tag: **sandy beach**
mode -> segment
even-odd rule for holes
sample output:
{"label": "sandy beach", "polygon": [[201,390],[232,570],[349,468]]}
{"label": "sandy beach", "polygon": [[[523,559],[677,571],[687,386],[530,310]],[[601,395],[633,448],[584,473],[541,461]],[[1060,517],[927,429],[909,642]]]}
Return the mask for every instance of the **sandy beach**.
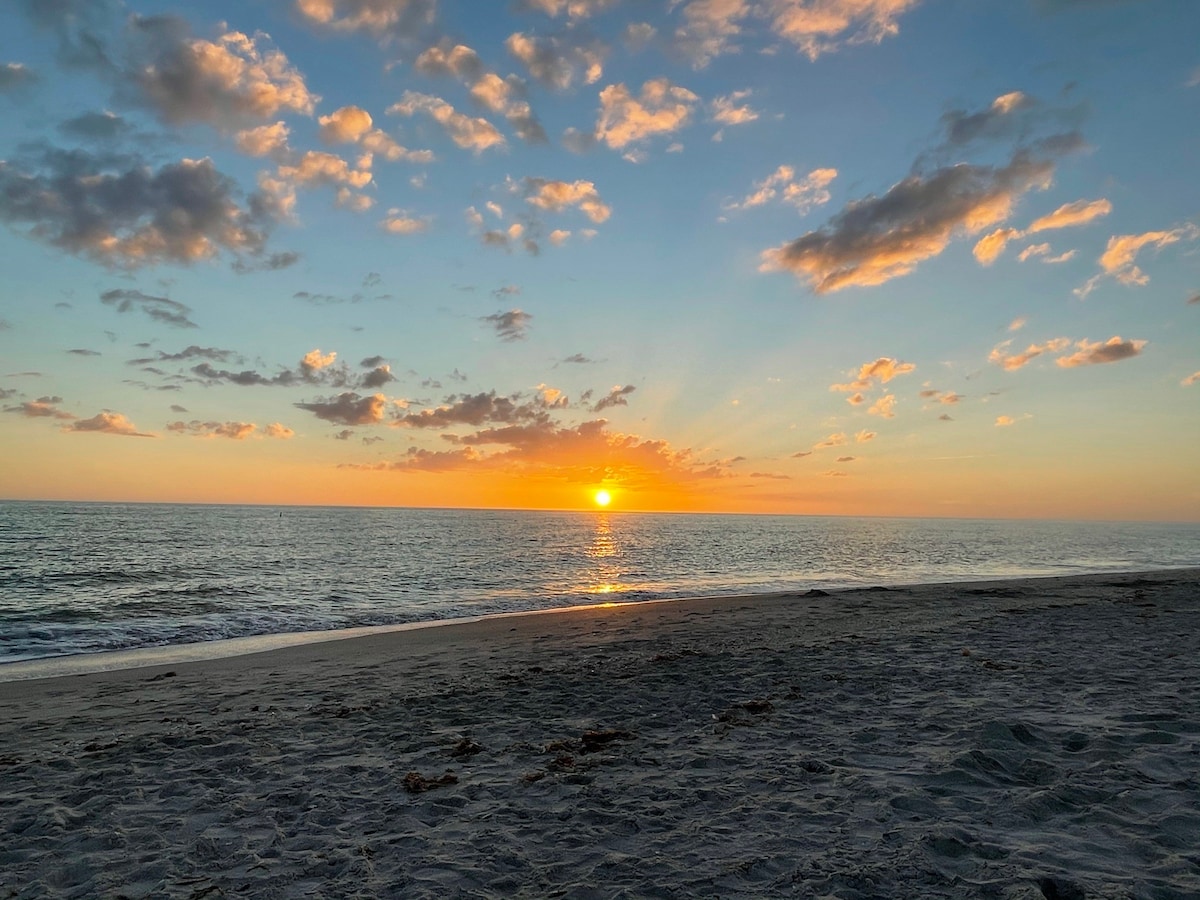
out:
{"label": "sandy beach", "polygon": [[205,662],[0,684],[0,897],[802,897],[1195,898],[1200,893],[1200,571],[1193,570],[652,603],[516,617],[322,643]]}

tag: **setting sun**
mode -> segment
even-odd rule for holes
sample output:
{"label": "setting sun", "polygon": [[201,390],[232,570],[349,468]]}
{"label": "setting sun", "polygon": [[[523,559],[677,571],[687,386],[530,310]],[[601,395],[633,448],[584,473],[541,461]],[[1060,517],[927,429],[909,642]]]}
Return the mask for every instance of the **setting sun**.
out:
{"label": "setting sun", "polygon": [[599,490],[594,493],[593,498],[595,504],[601,507],[607,507],[611,501],[611,494],[605,490]]}

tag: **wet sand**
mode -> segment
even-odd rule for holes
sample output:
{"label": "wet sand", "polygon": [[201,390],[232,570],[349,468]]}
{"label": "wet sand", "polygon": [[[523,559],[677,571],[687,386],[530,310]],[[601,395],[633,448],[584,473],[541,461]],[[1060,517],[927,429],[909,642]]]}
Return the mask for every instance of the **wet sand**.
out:
{"label": "wet sand", "polygon": [[1200,896],[1200,569],[641,604],[499,619],[315,644],[233,658],[54,679],[0,683],[0,897],[509,897],[818,897],[1179,898]]}

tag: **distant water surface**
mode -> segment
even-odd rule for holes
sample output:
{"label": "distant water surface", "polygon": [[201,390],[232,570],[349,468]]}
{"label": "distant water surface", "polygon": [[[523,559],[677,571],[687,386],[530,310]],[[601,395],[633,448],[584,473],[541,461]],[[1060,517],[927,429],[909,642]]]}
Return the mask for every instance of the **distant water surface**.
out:
{"label": "distant water surface", "polygon": [[820,588],[1168,568],[1200,564],[1200,525],[611,513],[0,502],[0,662],[261,635],[381,625],[593,603]]}

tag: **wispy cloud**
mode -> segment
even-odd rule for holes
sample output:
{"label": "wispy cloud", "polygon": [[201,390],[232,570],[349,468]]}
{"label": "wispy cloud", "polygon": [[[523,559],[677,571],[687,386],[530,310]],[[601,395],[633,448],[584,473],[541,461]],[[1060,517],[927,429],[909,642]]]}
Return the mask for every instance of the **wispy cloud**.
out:
{"label": "wispy cloud", "polygon": [[815,207],[823,205],[829,201],[831,196],[827,188],[837,176],[837,170],[830,168],[814,169],[799,180],[793,167],[783,164],[767,178],[753,184],[753,190],[740,201],[727,204],[726,209],[748,209],[761,206],[776,200],[795,207],[801,214],[805,214]]}
{"label": "wispy cloud", "polygon": [[1125,285],[1132,286],[1143,286],[1151,280],[1135,262],[1141,250],[1149,246],[1158,249],[1184,240],[1191,241],[1200,238],[1200,228],[1190,223],[1173,229],[1110,237],[1105,251],[1099,259],[1100,271],[1074,292],[1083,299],[1106,277],[1110,277]]}
{"label": "wispy cloud", "polygon": [[502,340],[510,342],[525,339],[533,315],[516,308],[510,310],[496,313],[479,318],[481,321],[491,326]]}

